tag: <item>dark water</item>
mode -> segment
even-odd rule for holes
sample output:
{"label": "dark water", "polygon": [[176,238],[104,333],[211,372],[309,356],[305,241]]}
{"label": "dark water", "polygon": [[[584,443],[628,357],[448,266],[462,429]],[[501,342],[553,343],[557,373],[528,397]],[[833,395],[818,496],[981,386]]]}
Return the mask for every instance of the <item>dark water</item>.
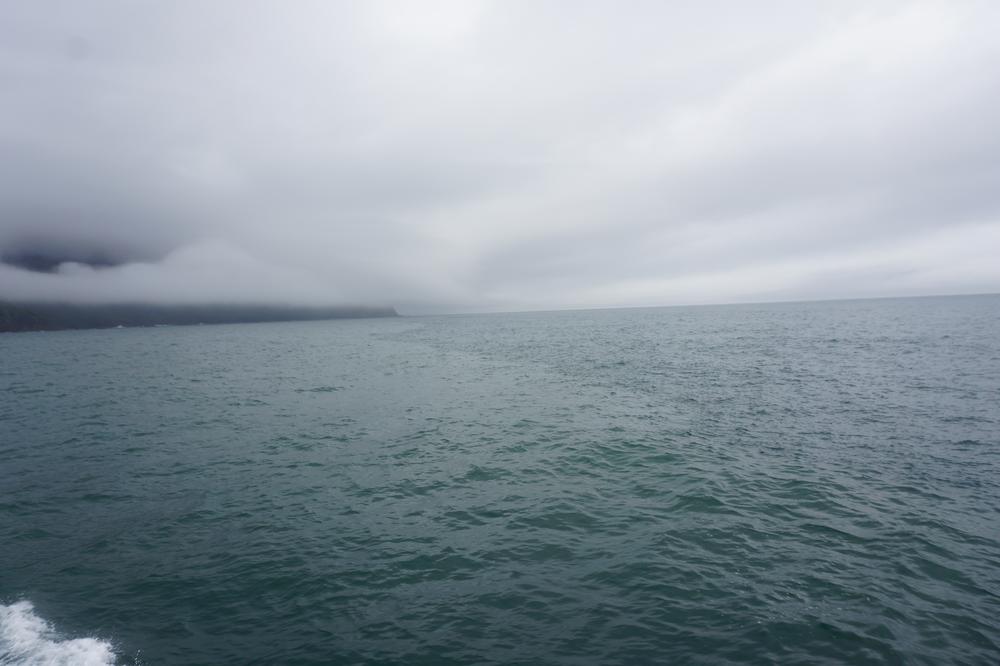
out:
{"label": "dark water", "polygon": [[0,663],[105,663],[183,664],[364,663],[455,664],[837,663],[1000,664],[1000,297],[947,298],[14,334],[0,340]]}

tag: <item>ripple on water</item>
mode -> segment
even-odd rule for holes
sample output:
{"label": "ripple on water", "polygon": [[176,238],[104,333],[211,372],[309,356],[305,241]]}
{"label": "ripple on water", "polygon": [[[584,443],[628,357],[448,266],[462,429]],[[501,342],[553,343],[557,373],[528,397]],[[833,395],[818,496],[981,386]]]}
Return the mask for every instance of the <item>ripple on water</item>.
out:
{"label": "ripple on water", "polygon": [[606,664],[681,663],[1000,664],[1000,428],[995,377],[1000,376],[1000,299],[927,300],[564,313],[158,329],[123,337],[84,331],[56,336],[0,336],[4,397],[0,405],[0,604],[1,663],[127,663],[140,650],[143,663],[523,663]]}

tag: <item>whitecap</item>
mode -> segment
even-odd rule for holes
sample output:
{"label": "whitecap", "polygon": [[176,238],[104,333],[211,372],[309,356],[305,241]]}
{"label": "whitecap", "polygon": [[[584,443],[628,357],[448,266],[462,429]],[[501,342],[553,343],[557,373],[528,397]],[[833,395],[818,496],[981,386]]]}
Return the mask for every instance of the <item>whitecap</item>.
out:
{"label": "whitecap", "polygon": [[94,638],[62,639],[49,623],[35,613],[33,605],[28,601],[19,601],[9,605],[0,605],[0,666],[101,666],[115,664],[115,658],[111,643]]}

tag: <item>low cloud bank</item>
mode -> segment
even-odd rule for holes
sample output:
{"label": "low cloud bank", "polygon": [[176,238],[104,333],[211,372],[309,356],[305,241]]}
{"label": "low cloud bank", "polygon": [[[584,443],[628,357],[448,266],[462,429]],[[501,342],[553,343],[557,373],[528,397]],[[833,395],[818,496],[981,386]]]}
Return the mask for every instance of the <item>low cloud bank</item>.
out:
{"label": "low cloud bank", "polygon": [[1000,228],[1000,45],[993,34],[1000,12],[995,3],[869,2],[735,4],[638,2],[625,9],[609,3],[451,1],[422,3],[419,11],[402,2],[181,2],[141,7],[110,0],[67,5],[43,0],[0,8],[0,76],[6,95],[0,110],[0,299],[75,302],[393,304],[405,312],[604,306],[1000,291]]}

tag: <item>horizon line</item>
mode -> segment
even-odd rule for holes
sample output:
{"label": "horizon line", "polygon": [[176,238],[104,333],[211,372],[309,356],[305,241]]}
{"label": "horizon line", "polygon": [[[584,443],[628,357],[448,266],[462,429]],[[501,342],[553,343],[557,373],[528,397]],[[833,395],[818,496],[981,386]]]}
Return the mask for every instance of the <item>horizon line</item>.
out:
{"label": "horizon line", "polygon": [[399,314],[400,317],[415,317],[521,314],[535,314],[565,312],[581,312],[611,310],[661,309],[670,308],[707,307],[795,304],[906,299],[1000,296],[1000,291],[992,292],[942,293],[910,295],[897,295],[838,297],[805,299],[713,302],[655,305],[615,305],[584,307],[546,308],[515,310],[466,311],[444,312],[430,312],[419,314]]}

